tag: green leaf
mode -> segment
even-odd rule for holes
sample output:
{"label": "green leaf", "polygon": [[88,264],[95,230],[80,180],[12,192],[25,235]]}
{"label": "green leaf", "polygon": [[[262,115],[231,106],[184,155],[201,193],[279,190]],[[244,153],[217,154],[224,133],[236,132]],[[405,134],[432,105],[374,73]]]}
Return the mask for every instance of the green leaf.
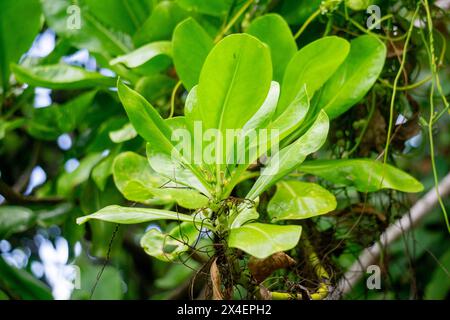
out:
{"label": "green leaf", "polygon": [[173,144],[171,140],[171,129],[163,120],[159,114],[152,105],[147,102],[142,96],[119,81],[117,85],[118,89],[119,97],[135,130],[148,142],[152,142],[152,146],[160,151],[170,155],[173,148]]}
{"label": "green leaf", "polygon": [[231,229],[228,240],[228,245],[234,248],[238,248],[258,258],[262,259],[267,257],[274,253],[291,249],[296,246],[300,238],[302,228],[299,226],[284,226],[256,223],[250,223],[234,229]]}
{"label": "green leaf", "polygon": [[352,106],[360,101],[370,89],[376,81],[383,68],[386,55],[386,48],[384,44],[375,37],[367,35],[352,40],[349,54],[344,62],[330,79],[326,83],[318,96],[318,107],[326,111],[331,120],[335,118],[346,111]]}
{"label": "green leaf", "polygon": [[41,209],[36,209],[35,214],[37,218],[37,223],[40,227],[49,228],[53,225],[60,225],[64,223],[74,208],[73,204],[69,202],[64,202],[59,204],[45,207]]}
{"label": "green leaf", "polygon": [[246,197],[247,198],[253,200],[268,188],[295,169],[303,162],[308,155],[319,150],[326,140],[329,128],[329,121],[325,112],[321,111],[314,124],[310,127],[306,133],[290,145],[282,149],[276,154],[271,157],[267,165],[263,170],[260,177],[259,177]]}
{"label": "green leaf", "polygon": [[166,199],[166,201],[175,202],[181,206],[188,209],[196,209],[208,206],[208,198],[194,190],[181,187],[178,185],[172,183],[162,188],[153,188],[151,191],[155,196],[162,199]]}
{"label": "green leaf", "polygon": [[365,10],[372,4],[374,3],[374,0],[345,0],[345,5],[351,9],[356,11]]}
{"label": "green leaf", "polygon": [[188,13],[177,5],[174,1],[162,1],[155,6],[150,16],[132,38],[136,46],[141,46],[147,43],[156,41],[167,40],[171,40],[173,31],[177,25],[179,23],[188,17]]}
{"label": "green leaf", "polygon": [[279,104],[277,110],[277,114],[280,115],[297,95],[300,90],[306,85],[306,90],[311,99],[317,90],[329,79],[342,63],[345,59],[350,49],[350,45],[345,39],[334,36],[322,38],[311,43],[299,50],[291,60],[288,65],[285,72],[281,88],[281,95]]}
{"label": "green leaf", "polygon": [[186,10],[189,11],[216,16],[223,16],[227,14],[233,4],[233,0],[213,0],[215,1],[207,0],[176,0],[176,3]]}
{"label": "green leaf", "polygon": [[304,219],[324,214],[329,212],[335,209],[337,204],[334,195],[324,188],[317,184],[291,180],[289,181],[280,181],[277,185],[277,189],[275,194],[268,204],[267,212],[273,221],[296,219]]}
{"label": "green leaf", "polygon": [[174,31],[172,43],[173,43],[173,57],[176,70],[178,75],[186,89],[190,90],[198,83],[202,67],[208,54],[211,50],[213,46],[213,40],[203,28],[193,19],[189,18],[178,25]]}
{"label": "green leaf", "polygon": [[90,215],[84,216],[77,219],[77,224],[83,224],[92,219],[116,223],[123,224],[135,224],[158,220],[173,220],[178,221],[193,222],[206,227],[213,228],[209,222],[200,220],[200,217],[196,217],[176,212],[165,210],[150,208],[127,207],[123,207],[115,205],[110,205]]}
{"label": "green leaf", "polygon": [[276,81],[281,83],[286,68],[289,62],[297,51],[297,46],[295,40],[289,27],[285,20],[280,16],[276,14],[267,14],[253,20],[246,32],[256,37],[268,45],[271,51],[273,70],[273,79]]}
{"label": "green leaf", "polygon": [[187,251],[197,240],[199,236],[199,226],[194,225],[193,223],[183,222],[173,228],[166,234],[155,228],[149,229],[141,239],[140,244],[144,249],[146,253],[160,260],[167,262],[174,261],[179,258],[181,254]]}
{"label": "green leaf", "polygon": [[[191,171],[204,187],[209,186],[205,181],[201,172],[193,165],[187,161],[182,159],[182,155],[176,152],[174,141],[172,141],[172,130],[168,124],[164,121],[156,110],[139,94],[126,86],[119,81],[118,86],[119,96],[124,106],[128,116],[135,129],[144,139],[150,143],[150,147],[147,147],[147,154],[149,155],[150,163],[153,168],[152,158],[158,158],[160,153],[165,157],[171,157],[171,162],[175,162],[185,164],[187,168]],[[155,171],[160,172],[156,168]],[[173,176],[173,171],[170,176]]]}
{"label": "green leaf", "polygon": [[24,270],[16,268],[7,264],[0,254],[0,274],[2,275],[0,278],[0,286],[3,287],[8,288],[14,299],[33,300],[52,300],[52,295],[49,287]]}
{"label": "green leaf", "polygon": [[207,198],[193,190],[176,188],[178,187],[172,183],[168,183],[167,179],[160,177],[151,168],[146,158],[132,152],[124,152],[117,156],[114,162],[113,170],[114,180],[117,187],[127,200],[140,202],[148,204],[166,204],[176,202],[180,205],[186,208],[194,209],[205,206],[208,202]]}
{"label": "green leaf", "polygon": [[[164,269],[164,274],[155,280],[155,286],[160,289],[167,290],[174,289],[178,287],[184,283],[189,280],[190,276],[197,270],[202,266],[198,261],[192,260],[187,260],[184,264],[174,263]],[[152,297],[149,299],[153,299]]]}
{"label": "green leaf", "polygon": [[115,83],[115,79],[106,77],[96,72],[90,72],[78,67],[61,64],[55,65],[39,66],[27,68],[17,65],[12,65],[12,70],[18,80],[31,86],[42,87],[53,89],[60,89],[64,90],[96,87],[100,86],[107,87],[113,87]]}
{"label": "green leaf", "polygon": [[98,20],[108,26],[129,34],[134,34],[139,27],[141,26],[151,9],[151,1],[135,1],[113,0],[104,1],[92,0],[83,0],[86,4],[90,12],[95,15]]}
{"label": "green leaf", "polygon": [[163,201],[160,199],[152,199],[154,196],[151,191],[154,188],[159,188],[167,182],[167,179],[158,176],[151,168],[146,158],[132,152],[123,152],[115,158],[113,166],[113,173],[114,181],[119,191],[123,194],[125,198],[131,201],[135,201],[150,204],[163,204],[168,202]]}
{"label": "green leaf", "polygon": [[152,74],[145,77],[140,78],[137,82],[135,86],[135,90],[140,94],[148,101],[152,103],[156,102],[159,98],[169,96],[176,84],[176,80],[164,74]]}
{"label": "green leaf", "polygon": [[186,168],[183,164],[171,158],[171,156],[160,152],[155,151],[150,144],[147,144],[147,158],[149,162],[152,169],[160,175],[177,183],[195,189],[208,196],[210,196],[210,192],[206,185],[201,182],[191,170]]}
{"label": "green leaf", "polygon": [[100,190],[104,191],[107,182],[109,177],[112,175],[113,171],[112,172],[113,163],[114,159],[118,152],[117,148],[111,152],[104,158],[93,168],[91,176],[92,176],[92,179]]}
{"label": "green leaf", "polygon": [[240,129],[257,111],[263,103],[269,91],[272,75],[272,69],[269,48],[252,36],[245,34],[233,34],[220,41],[209,54],[202,69],[197,92],[201,118],[203,125],[206,129],[215,128],[220,130],[224,133],[226,129]]}
{"label": "green leaf", "polygon": [[[120,300],[124,298],[123,287],[123,280],[121,276],[121,272],[116,268],[112,266],[95,265],[84,256],[82,257],[78,257],[74,264],[80,268],[80,289],[75,288],[72,293],[71,300]],[[91,290],[95,285],[95,289],[91,297]],[[98,281],[98,276],[101,272],[101,279]],[[110,231],[109,236],[112,235]]]}
{"label": "green leaf", "polygon": [[384,165],[380,162],[368,159],[351,159],[347,160],[317,160],[304,163],[299,167],[299,171],[315,175],[323,178],[336,184],[340,184],[350,186],[354,186],[359,192],[371,192],[383,189],[393,189],[405,192],[419,192],[423,190],[422,184],[410,175],[388,164]]}
{"label": "green leaf", "polygon": [[95,91],[89,91],[91,92],[84,93],[62,105],[54,105],[44,108],[32,109],[32,118],[27,121],[27,130],[29,134],[36,138],[46,140],[56,140],[61,134],[73,131],[82,121],[91,107],[97,92]]}
{"label": "green leaf", "polygon": [[450,290],[450,281],[443,281],[443,279],[448,279],[448,272],[446,272],[450,267],[450,250],[447,250],[440,258],[440,263],[433,272],[429,281],[425,288],[424,298],[428,300],[443,300],[447,297]]}
{"label": "green leaf", "polygon": [[79,166],[72,172],[65,172],[58,178],[57,183],[57,194],[64,196],[69,196],[75,187],[86,181],[89,177],[93,168],[102,160],[104,156],[100,153],[93,153],[88,155],[80,161]]}
{"label": "green leaf", "polygon": [[17,63],[25,51],[29,49],[40,29],[42,25],[41,16],[42,12],[40,4],[38,0],[17,0],[15,1],[0,1],[0,46],[1,50],[0,55],[0,86],[4,88],[8,87],[10,72],[10,63]]}
{"label": "green leaf", "polygon": [[253,116],[249,120],[243,127],[242,130],[245,133],[249,131],[263,128],[267,127],[272,119],[274,113],[277,105],[280,93],[280,87],[278,82],[272,81],[267,97],[263,104]]}
{"label": "green leaf", "polygon": [[243,204],[236,209],[237,213],[236,217],[233,219],[230,227],[231,229],[240,227],[246,223],[257,219],[259,218],[259,214],[256,209],[256,205],[250,207],[246,204]]}
{"label": "green leaf", "polygon": [[145,74],[150,74],[158,72],[166,69],[171,63],[172,50],[172,46],[171,42],[167,41],[160,41],[147,44],[131,52],[124,55],[118,57],[110,61],[110,65],[122,64],[129,68],[135,68],[140,67],[145,70]]}
{"label": "green leaf", "polygon": [[32,210],[24,207],[16,206],[0,206],[0,239],[7,238],[12,234],[25,231],[34,223],[36,219],[35,215]]}
{"label": "green leaf", "polygon": [[[45,16],[45,20],[49,27],[56,32],[58,36],[66,40],[75,47],[79,49],[86,49],[94,53],[99,53],[106,57],[120,55],[130,51],[133,47],[130,36],[117,29],[123,27],[120,22],[116,25],[111,26],[105,25],[104,21],[107,19],[109,24],[116,17],[105,17],[111,13],[105,12],[99,14],[92,10],[86,5],[85,0],[74,3],[72,0],[55,0],[49,1],[45,0],[41,0],[43,11]],[[78,7],[72,7],[75,3]],[[104,1],[95,1],[99,3]],[[77,12],[76,8],[80,9]]]}
{"label": "green leaf", "polygon": [[131,123],[126,123],[121,129],[112,131],[109,132],[109,136],[111,140],[115,143],[120,143],[134,139],[138,134],[134,128]]}
{"label": "green leaf", "polygon": [[[297,96],[280,116],[276,117],[273,116],[274,110],[267,110],[267,116],[271,115],[271,122],[267,125],[263,125],[267,119],[263,119],[263,123],[258,124],[261,128],[257,129],[266,129],[270,136],[269,139],[258,139],[259,135],[248,142],[247,150],[246,154],[250,154],[248,161],[242,161],[242,159],[237,163],[244,163],[239,165],[236,174],[242,174],[247,169],[248,165],[257,161],[260,156],[262,156],[261,151],[270,150],[277,152],[273,148],[292,132],[301,125],[309,109],[309,100],[304,87],[299,92]],[[242,132],[249,131],[254,124],[253,121],[259,121],[258,116],[265,108],[264,104],[244,127]],[[247,144],[245,136],[238,142],[238,147],[240,148],[243,142]],[[269,97],[266,101],[273,100],[271,103],[277,103],[274,99]],[[230,160],[228,163],[232,163]]]}

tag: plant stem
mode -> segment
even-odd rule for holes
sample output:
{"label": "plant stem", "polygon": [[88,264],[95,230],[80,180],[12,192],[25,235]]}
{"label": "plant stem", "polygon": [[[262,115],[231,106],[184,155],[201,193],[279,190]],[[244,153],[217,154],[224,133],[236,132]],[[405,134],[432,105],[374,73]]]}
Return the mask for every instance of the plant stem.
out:
{"label": "plant stem", "polygon": [[170,113],[168,117],[168,118],[172,118],[174,114],[175,108],[175,102],[176,94],[178,90],[182,83],[180,82],[182,81],[178,81],[178,82],[175,86],[172,91],[171,98],[171,104]]}
{"label": "plant stem", "polygon": [[226,26],[221,31],[216,37],[214,42],[218,42],[229,30],[236,22],[239,18],[247,9],[254,1],[255,0],[248,0],[241,8],[232,18]]}
{"label": "plant stem", "polygon": [[413,17],[411,21],[405,42],[403,50],[402,58],[400,66],[398,71],[394,80],[393,89],[390,105],[389,125],[388,126],[386,144],[384,152],[384,158],[383,163],[386,164],[387,160],[390,142],[391,138],[391,134],[393,123],[394,112],[394,108],[397,90],[397,85],[405,65],[408,46],[411,36],[414,25],[414,22],[418,13],[420,6],[418,4]]}
{"label": "plant stem", "polygon": [[426,11],[427,17],[427,23],[429,35],[430,47],[430,59],[431,69],[434,76],[433,79],[430,91],[430,112],[428,126],[428,134],[430,142],[430,153],[432,168],[433,176],[435,184],[435,189],[438,201],[444,216],[444,217],[448,231],[450,235],[450,224],[445,206],[440,195],[439,190],[439,181],[435,162],[434,147],[433,132],[434,112],[434,98],[433,100],[435,86],[437,85],[439,91],[439,78],[437,70],[434,47],[433,28],[431,14],[429,7],[428,0],[424,0],[424,6]]}
{"label": "plant stem", "polygon": [[[426,77],[423,79],[418,81],[418,82],[405,86],[400,86],[402,87],[397,86],[396,89],[398,91],[406,91],[414,89],[423,85],[429,81],[432,80],[433,76],[431,75],[427,77]],[[393,89],[394,87],[394,86],[390,84],[387,80],[383,79],[379,79],[381,83],[389,88]]]}
{"label": "plant stem", "polygon": [[375,110],[376,100],[376,96],[374,92],[372,92],[372,98],[371,105],[368,117],[363,129],[360,135],[357,139],[357,142],[349,152],[347,155],[347,157],[354,153],[357,149],[361,143],[364,136],[369,126],[371,120],[373,116],[373,114]]}
{"label": "plant stem", "polygon": [[321,9],[320,8],[314,12],[305,22],[302,26],[294,36],[294,39],[298,39],[300,36],[311,22],[321,13]]}

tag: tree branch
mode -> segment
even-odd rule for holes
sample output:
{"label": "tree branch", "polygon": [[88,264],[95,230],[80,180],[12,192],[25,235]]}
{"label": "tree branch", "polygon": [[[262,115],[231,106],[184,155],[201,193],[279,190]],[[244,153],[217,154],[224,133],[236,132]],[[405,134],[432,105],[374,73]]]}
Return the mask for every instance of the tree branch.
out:
{"label": "tree branch", "polygon": [[[414,205],[409,212],[404,214],[400,219],[386,229],[380,237],[377,243],[366,249],[360,254],[357,260],[342,277],[332,295],[330,299],[338,299],[350,292],[366,272],[368,266],[375,264],[381,254],[383,249],[399,238],[404,232],[414,228],[438,203],[438,198],[436,188],[434,187]],[[440,196],[444,197],[450,194],[450,174],[449,172],[439,184],[438,188]]]}
{"label": "tree branch", "polygon": [[13,204],[17,204],[22,205],[40,203],[47,203],[51,204],[63,202],[64,200],[63,198],[55,197],[40,198],[32,197],[28,197],[24,196],[16,191],[0,179],[0,195],[2,195],[8,203]]}

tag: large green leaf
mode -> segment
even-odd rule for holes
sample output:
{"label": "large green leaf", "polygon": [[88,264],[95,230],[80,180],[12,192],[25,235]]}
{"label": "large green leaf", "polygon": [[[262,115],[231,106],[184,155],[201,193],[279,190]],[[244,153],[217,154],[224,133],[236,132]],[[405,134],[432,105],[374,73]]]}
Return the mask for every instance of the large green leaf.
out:
{"label": "large green leaf", "polygon": [[386,46],[374,36],[365,35],[352,40],[349,54],[344,62],[330,79],[326,83],[318,96],[318,108],[325,110],[331,119],[335,118],[346,111],[352,106],[361,100],[364,96],[374,84],[383,68],[386,55]]}
{"label": "large green leaf", "polygon": [[141,239],[140,243],[146,253],[160,260],[168,262],[173,261],[180,257],[180,255],[188,250],[198,239],[200,225],[196,226],[194,223],[184,222],[179,224],[173,228],[166,234],[155,228],[149,229]]}
{"label": "large green leaf", "polygon": [[234,1],[232,0],[216,0],[212,1],[210,0],[175,0],[179,5],[186,10],[215,16],[221,16],[226,15],[229,11]]}
{"label": "large green leaf", "polygon": [[273,222],[276,221],[294,219],[304,219],[327,213],[335,209],[337,204],[334,195],[324,188],[317,184],[292,180],[288,181],[280,181],[277,185],[277,189],[275,194],[268,204],[267,211]]}
{"label": "large green leaf", "polygon": [[132,152],[124,152],[117,156],[114,162],[113,169],[114,182],[120,191],[128,200],[140,202],[148,204],[166,204],[176,202],[180,205],[186,208],[194,209],[206,206],[208,199],[204,196],[193,190],[178,187],[172,183],[168,183],[167,179],[157,175],[150,166],[146,158]]}
{"label": "large green leaf", "polygon": [[179,6],[173,1],[162,1],[155,6],[150,16],[132,38],[136,46],[141,46],[147,43],[162,40],[171,40],[172,34],[177,24],[188,17],[188,13]]}
{"label": "large green leaf", "polygon": [[77,224],[82,224],[92,219],[116,223],[123,224],[135,224],[158,220],[171,220],[189,222],[193,222],[206,227],[212,228],[212,225],[207,221],[202,221],[200,217],[196,216],[191,216],[176,212],[165,210],[150,208],[127,207],[123,207],[115,205],[110,205],[90,215],[84,216],[77,219]]}
{"label": "large green leaf", "polygon": [[306,156],[318,150],[323,145],[326,140],[329,128],[329,121],[325,112],[321,111],[315,122],[308,130],[305,134],[290,145],[280,150],[277,154],[273,155],[266,167],[262,171],[260,176],[257,180],[248,194],[246,198],[254,200],[258,196],[264,191],[285,176],[295,169],[305,160]]}
{"label": "large green leaf", "polygon": [[12,65],[12,70],[18,80],[31,86],[51,88],[52,89],[63,89],[61,90],[88,88],[101,86],[106,87],[113,87],[116,79],[107,77],[95,72],[90,72],[78,67],[71,66],[63,64],[58,64],[56,65],[39,66],[27,68],[17,65]]}
{"label": "large green leaf", "polygon": [[42,12],[40,4],[38,0],[16,0],[12,1],[0,1],[0,88],[2,85],[5,89],[8,85],[10,72],[9,63],[17,63],[22,55],[29,49],[35,37],[38,33],[41,27],[41,16]]}
{"label": "large green leaf", "polygon": [[27,300],[52,300],[52,295],[49,287],[24,270],[16,268],[7,264],[0,254],[0,287],[8,288],[13,298]]}
{"label": "large green leaf", "polygon": [[269,91],[272,75],[272,68],[269,48],[252,36],[245,34],[234,34],[225,38],[216,45],[207,57],[201,73],[197,92],[201,118],[205,129],[214,128],[221,130],[224,134],[225,129],[240,129],[262,105]]}
{"label": "large green leaf", "polygon": [[350,45],[345,39],[334,36],[322,38],[311,43],[299,50],[291,60],[288,65],[285,72],[282,84],[280,101],[277,110],[278,115],[282,113],[296,96],[301,88],[306,84],[306,89],[310,98],[312,98],[314,94],[333,74],[345,59],[350,49]]}
{"label": "large green leaf", "polygon": [[190,90],[198,83],[202,67],[207,56],[213,46],[213,40],[203,28],[193,19],[189,18],[178,25],[174,31],[172,42],[173,44],[173,57],[176,70],[178,75],[186,89]]}
{"label": "large green leaf", "polygon": [[268,45],[271,51],[272,62],[273,66],[273,79],[278,82],[282,81],[285,70],[289,62],[297,51],[297,46],[295,40],[289,27],[285,20],[280,16],[276,14],[267,14],[256,19],[251,23],[246,32],[256,37]]}
{"label": "large green leaf", "polygon": [[163,120],[159,114],[152,105],[147,102],[142,96],[119,81],[117,85],[118,89],[119,97],[124,107],[131,122],[138,133],[140,135],[147,141],[152,143],[152,146],[160,151],[170,155],[173,148],[173,144],[171,140],[172,131],[168,125]]}
{"label": "large green leaf", "polygon": [[135,68],[140,67],[144,70],[146,74],[150,74],[158,72],[166,69],[171,63],[172,50],[172,46],[171,42],[167,41],[157,41],[145,45],[131,52],[124,55],[118,57],[110,61],[110,65],[122,64],[130,68]]}
{"label": "large green leaf", "polygon": [[236,208],[234,213],[235,217],[232,217],[230,227],[231,229],[240,227],[246,223],[255,220],[259,218],[259,214],[256,209],[256,205],[249,206],[248,204],[244,203]]}
{"label": "large green leaf", "polygon": [[36,219],[36,217],[32,210],[25,207],[15,206],[0,206],[0,239],[7,238],[12,234],[17,232],[21,232],[27,230]]}
{"label": "large green leaf", "polygon": [[147,157],[151,167],[155,171],[162,176],[171,180],[183,186],[186,186],[195,189],[208,196],[210,195],[207,185],[203,184],[193,173],[190,169],[186,168],[183,164],[171,158],[171,156],[160,152],[155,151],[148,143],[147,145]]}
{"label": "large green leaf", "polygon": [[247,131],[254,130],[267,127],[272,119],[272,118],[277,106],[280,93],[280,87],[278,82],[272,81],[267,97],[263,104],[259,109],[247,122],[242,129],[244,136]]}
{"label": "large green leaf", "polygon": [[258,223],[250,223],[234,229],[231,229],[228,240],[228,245],[234,248],[238,248],[258,258],[262,259],[267,257],[274,253],[291,249],[296,246],[300,238],[302,226],[283,226]]}
{"label": "large green leaf", "polygon": [[163,120],[159,114],[142,96],[119,81],[118,86],[119,96],[124,106],[130,120],[136,130],[149,144],[147,148],[147,154],[149,154],[150,163],[155,171],[159,172],[153,165],[151,159],[160,155],[165,159],[170,156],[171,161],[180,165],[184,164],[203,185],[205,190],[208,185],[205,181],[202,174],[189,160],[185,160],[176,150],[174,141],[172,141],[172,128]]}
{"label": "large green leaf", "polygon": [[300,171],[311,174],[316,175],[334,183],[350,186],[354,186],[358,191],[365,192],[371,192],[386,188],[393,189],[405,192],[419,192],[423,190],[422,184],[408,174],[388,164],[384,164],[375,160],[365,159],[351,159],[347,160],[318,160],[304,163],[299,168]]}
{"label": "large green leaf", "polygon": [[[273,112],[272,110],[267,110],[267,114],[272,117],[271,121],[265,126],[260,123],[257,127],[257,129],[263,129],[267,130],[268,139],[260,138],[259,135],[247,142],[245,135],[238,142],[238,148],[244,141],[246,144],[246,153],[244,156],[248,157],[248,161],[239,160],[238,163],[241,163],[236,172],[237,175],[241,174],[247,169],[248,165],[254,162],[267,151],[277,152],[273,148],[292,132],[301,125],[309,109],[309,99],[304,87],[299,92],[296,98],[292,101],[288,107],[281,115],[276,117],[272,116]],[[242,132],[245,133],[254,126],[253,121],[259,121],[258,116],[265,106],[263,106],[247,123],[244,127]],[[270,101],[275,99],[269,97]]]}
{"label": "large green leaf", "polygon": [[146,158],[132,152],[123,152],[115,158],[113,166],[113,173],[114,181],[119,191],[123,194],[125,198],[131,201],[135,201],[150,204],[165,204],[161,199],[153,199],[154,195],[151,193],[151,189],[160,187],[166,183],[167,179],[158,176],[150,167]]}

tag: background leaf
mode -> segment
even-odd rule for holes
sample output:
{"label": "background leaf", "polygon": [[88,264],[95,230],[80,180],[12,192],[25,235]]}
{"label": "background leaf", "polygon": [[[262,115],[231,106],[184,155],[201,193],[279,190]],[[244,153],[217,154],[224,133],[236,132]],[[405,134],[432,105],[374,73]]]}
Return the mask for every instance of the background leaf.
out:
{"label": "background leaf", "polygon": [[0,206],[0,238],[8,238],[12,234],[17,232],[21,232],[27,230],[36,219],[35,215],[32,210],[28,208],[19,206]]}
{"label": "background leaf", "polygon": [[37,87],[44,87],[52,89],[74,89],[89,88],[98,86],[103,87],[113,87],[115,84],[115,79],[106,77],[96,72],[90,72],[78,67],[61,64],[57,65],[53,65],[39,66],[27,68],[17,65],[13,65],[12,69],[18,81]]}
{"label": "background leaf", "polygon": [[42,25],[41,18],[42,12],[40,4],[38,0],[16,0],[14,1],[1,1],[0,5],[0,85],[4,88],[8,87],[10,71],[9,63],[18,63],[20,58],[25,51],[29,49],[35,37],[38,33]]}

